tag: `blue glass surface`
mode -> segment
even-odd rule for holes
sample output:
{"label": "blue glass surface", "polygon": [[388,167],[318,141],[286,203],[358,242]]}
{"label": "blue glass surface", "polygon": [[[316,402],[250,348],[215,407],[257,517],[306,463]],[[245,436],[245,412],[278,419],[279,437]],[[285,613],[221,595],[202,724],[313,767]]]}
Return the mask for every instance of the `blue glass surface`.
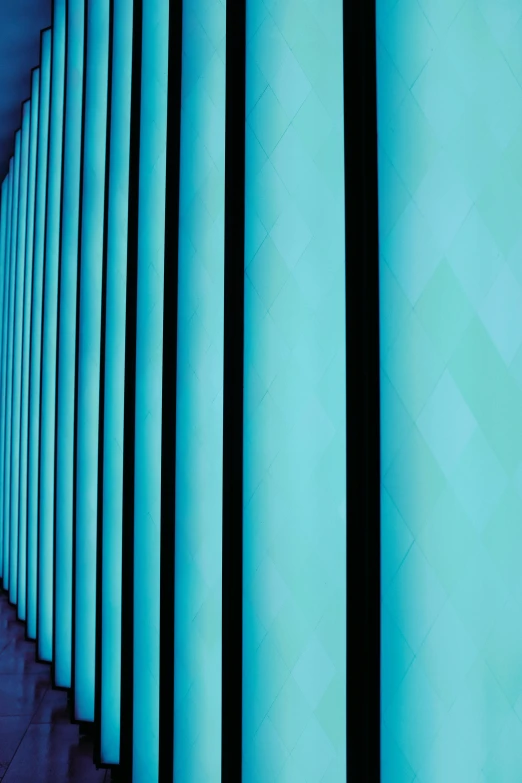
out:
{"label": "blue glass surface", "polygon": [[13,519],[12,486],[13,464],[12,452],[13,438],[13,409],[16,405],[15,396],[13,392],[15,327],[16,327],[16,291],[19,267],[17,250],[18,240],[18,226],[20,183],[21,130],[15,134],[15,148],[13,174],[13,203],[12,210],[11,243],[10,295],[9,310],[8,355],[7,374],[7,416],[6,461],[5,470],[7,491],[4,498],[5,520],[9,530],[8,583],[9,600],[14,603],[16,599],[17,577],[18,521]]}
{"label": "blue glass surface", "polygon": [[25,560],[26,533],[20,526],[19,502],[20,496],[20,435],[22,400],[22,355],[24,320],[26,249],[27,211],[29,168],[30,118],[30,102],[26,101],[22,108],[22,118],[20,164],[19,207],[17,251],[17,265],[15,299],[15,325],[13,351],[12,460],[11,483],[11,512],[17,545],[13,551],[12,569],[13,601],[17,603],[17,614],[19,619],[25,620],[25,591],[20,602],[19,587],[20,580],[19,571],[19,560],[22,554]]}
{"label": "blue glass surface", "polygon": [[105,346],[105,403],[103,445],[103,493],[102,600],[101,705],[100,750],[102,763],[119,763],[120,745],[122,566],[123,435],[124,413],[125,339],[129,171],[132,58],[133,4],[129,0],[114,0],[111,115],[109,172]]}
{"label": "blue glass surface", "polygon": [[36,639],[37,632],[38,532],[39,506],[38,491],[39,483],[40,422],[41,356],[45,229],[47,192],[48,147],[49,131],[50,95],[51,30],[46,30],[42,37],[38,100],[38,131],[35,206],[33,276],[30,364],[29,408],[28,488],[27,617],[27,634],[30,639]]}
{"label": "blue glass surface", "polygon": [[67,15],[67,45],[63,185],[61,239],[57,399],[56,451],[55,602],[55,650],[54,671],[56,686],[71,688],[72,642],[73,506],[75,386],[76,354],[76,320],[79,225],[80,176],[82,127],[85,4],[82,0],[69,0]]}
{"label": "blue glass surface", "polygon": [[221,627],[223,387],[224,250],[225,53],[226,3],[222,0],[185,0],[183,4],[183,43],[179,246],[176,462],[175,629],[175,695],[174,778],[181,783],[221,780]]}
{"label": "blue glass surface", "polygon": [[61,206],[62,160],[64,108],[66,8],[65,0],[54,0],[53,13],[53,28],[48,172],[47,217],[45,240],[45,274],[44,278],[41,392],[39,514],[38,610],[38,657],[46,662],[52,660],[53,642],[53,592],[54,556],[55,429],[58,283]]}
{"label": "blue glass surface", "polygon": [[163,315],[163,293],[165,214],[169,4],[168,0],[144,0],[142,34],[142,75],[138,244],[137,340],[136,351],[135,475],[134,608],[134,702],[133,783],[156,783],[158,778],[159,700],[160,551],[161,537],[161,470]]}
{"label": "blue glass surface", "polygon": [[95,681],[97,515],[98,507],[98,457],[99,433],[101,310],[104,222],[107,117],[109,28],[109,0],[87,0],[87,35],[82,210],[80,263],[77,452],[76,480],[75,621],[74,654],[75,658],[74,699],[74,713],[77,720],[94,721]]}
{"label": "blue glass surface", "polygon": [[[9,186],[8,174],[2,183],[0,215],[0,307],[0,370],[1,374],[0,381],[0,509],[3,508],[3,495],[4,485],[3,464],[4,460],[3,445],[5,423],[4,416],[5,393],[4,388],[5,373],[3,364],[4,346],[3,336],[4,332],[4,314],[5,302],[4,295],[7,290],[5,283],[9,273],[7,250],[7,233]],[[0,519],[0,579],[2,579],[3,571],[3,558],[4,536],[3,523]]]}
{"label": "blue glass surface", "polygon": [[272,4],[247,0],[245,243],[244,493],[243,628],[243,782],[297,781],[346,783],[346,437],[343,36],[343,1],[299,3],[287,0]]}
{"label": "blue glass surface", "polygon": [[7,475],[8,454],[7,445],[8,421],[7,410],[8,412],[7,402],[8,384],[7,379],[8,363],[9,333],[10,323],[9,318],[11,298],[11,245],[12,223],[13,199],[14,159],[11,158],[9,167],[8,186],[7,231],[6,242],[7,274],[5,284],[4,328],[3,345],[2,390],[3,400],[2,416],[4,421],[4,434],[2,446],[3,454],[3,461],[2,470],[4,491],[2,499],[2,522],[4,539],[3,556],[3,577],[2,582],[4,590],[8,590],[9,582],[9,542],[10,534],[8,518],[6,514],[6,507],[9,494],[9,487]]}

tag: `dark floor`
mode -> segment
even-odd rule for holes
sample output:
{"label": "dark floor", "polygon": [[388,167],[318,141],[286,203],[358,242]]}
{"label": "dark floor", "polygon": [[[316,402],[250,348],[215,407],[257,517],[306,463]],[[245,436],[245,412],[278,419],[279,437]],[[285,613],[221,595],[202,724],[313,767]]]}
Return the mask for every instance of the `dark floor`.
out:
{"label": "dark floor", "polygon": [[70,724],[66,693],[52,690],[50,683],[50,665],[35,663],[35,644],[25,640],[25,626],[16,620],[16,610],[9,603],[5,593],[0,591],[0,782],[8,783],[107,783],[110,779],[110,772],[97,771],[92,760],[92,745],[90,741],[80,736],[78,726]]}

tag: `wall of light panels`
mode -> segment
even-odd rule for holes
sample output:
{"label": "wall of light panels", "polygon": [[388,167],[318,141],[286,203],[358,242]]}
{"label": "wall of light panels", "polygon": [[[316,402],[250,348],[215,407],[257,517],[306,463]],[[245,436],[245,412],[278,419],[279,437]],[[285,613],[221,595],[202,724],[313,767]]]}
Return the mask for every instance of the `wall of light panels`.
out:
{"label": "wall of light panels", "polygon": [[[3,413],[5,402],[5,389],[4,384],[5,374],[3,362],[4,348],[4,311],[6,304],[5,293],[7,289],[6,280],[8,279],[9,269],[7,251],[8,198],[9,180],[7,175],[2,184],[0,211],[0,300],[1,304],[0,317],[0,366],[1,370],[0,389],[0,508],[3,508],[4,475],[3,470],[3,445],[5,422]],[[3,560],[4,534],[3,522],[0,522],[0,579],[2,579],[4,564]]]}
{"label": "wall of light panels", "polygon": [[[522,423],[522,247],[520,146],[522,138],[522,102],[520,45],[512,15],[503,15],[498,5],[469,2],[460,6],[398,3],[394,6],[378,0],[379,167],[381,269],[382,467],[382,783],[410,781],[516,780],[520,775],[518,707],[522,693],[519,661],[522,650],[522,630],[519,620],[522,591],[519,563],[522,502],[520,478]],[[519,3],[512,5],[514,16],[520,13]]]}
{"label": "wall of light panels", "polygon": [[103,501],[102,514],[101,681],[100,756],[103,763],[118,764],[120,756],[122,581],[123,447],[124,410],[126,296],[128,213],[132,55],[133,15],[133,3],[128,0],[117,0],[114,4],[113,30],[111,114],[108,204],[106,292],[104,420],[103,445]]}
{"label": "wall of light panels", "polygon": [[61,203],[65,71],[66,0],[55,0],[53,8],[53,30],[51,72],[51,89],[49,131],[49,158],[48,162],[44,270],[42,354],[41,361],[41,392],[39,506],[38,611],[38,655],[41,660],[51,661],[53,653],[53,639],[54,525],[55,457],[57,333],[58,287]]}
{"label": "wall of light panels", "polygon": [[69,0],[67,10],[67,45],[62,197],[58,351],[56,446],[55,605],[55,633],[54,668],[55,684],[61,687],[71,687],[72,681],[73,533],[73,492],[74,470],[76,351],[78,253],[79,247],[80,179],[82,134],[85,0]]}
{"label": "wall of light panels", "polygon": [[[185,0],[183,7],[183,54],[181,122],[178,312],[175,588],[175,761],[174,778],[181,781],[220,779],[221,751],[221,572],[223,423],[224,216],[225,132],[225,66],[224,57],[226,2],[216,2],[209,17],[207,4],[198,0]],[[206,47],[201,47],[202,28],[206,31]]]}
{"label": "wall of light panels", "polygon": [[96,612],[96,564],[97,542],[99,412],[102,273],[103,266],[106,138],[107,134],[108,65],[109,39],[109,0],[87,0],[87,33],[85,99],[85,113],[83,135],[82,206],[79,283],[78,386],[76,464],[75,615],[74,653],[75,657],[74,700],[75,719],[85,721],[94,721]]}
{"label": "wall of light panels", "polygon": [[43,324],[43,295],[45,232],[47,192],[48,148],[49,133],[52,30],[42,32],[39,80],[38,134],[36,175],[33,276],[30,365],[28,474],[28,528],[27,551],[27,634],[30,639],[36,639],[37,633],[38,586],[39,498],[40,413],[42,328]]}

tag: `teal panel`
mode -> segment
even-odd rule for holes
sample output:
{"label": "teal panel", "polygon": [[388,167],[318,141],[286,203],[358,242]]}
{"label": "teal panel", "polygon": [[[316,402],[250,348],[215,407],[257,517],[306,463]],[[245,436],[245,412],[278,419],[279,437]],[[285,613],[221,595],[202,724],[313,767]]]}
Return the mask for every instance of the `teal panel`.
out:
{"label": "teal panel", "polygon": [[183,55],[182,84],[178,311],[175,596],[175,779],[181,783],[221,780],[221,621],[223,390],[225,78],[226,1],[186,0],[183,5]]}
{"label": "teal panel", "polygon": [[54,564],[54,527],[56,383],[59,250],[60,240],[63,134],[64,110],[66,11],[66,0],[53,0],[53,25],[51,91],[49,133],[46,231],[45,236],[45,267],[43,302],[43,330],[42,343],[40,447],[39,517],[38,610],[38,657],[45,661],[51,661],[53,652],[53,586]]}
{"label": "teal panel", "polygon": [[18,526],[13,517],[12,488],[13,461],[12,456],[13,434],[13,410],[15,403],[13,391],[15,330],[16,326],[16,292],[18,273],[18,227],[20,180],[21,132],[17,130],[15,137],[15,149],[13,171],[13,192],[11,232],[11,257],[10,282],[9,321],[7,360],[7,413],[6,426],[7,430],[5,475],[6,489],[4,500],[5,525],[9,530],[8,568],[4,573],[4,586],[8,591],[10,601],[14,603],[16,599],[17,574]]}
{"label": "teal panel", "polygon": [[11,297],[11,245],[12,223],[14,164],[15,159],[11,158],[9,167],[6,248],[7,270],[6,268],[3,344],[2,387],[2,415],[4,422],[4,434],[2,446],[3,454],[3,460],[2,471],[4,491],[2,499],[2,523],[4,539],[3,556],[3,576],[2,583],[4,590],[8,590],[9,568],[9,542],[10,534],[8,518],[6,512],[6,507],[9,496],[9,487],[7,475],[8,458],[7,441],[8,426],[7,403],[8,384],[7,380],[8,364],[9,334],[10,324],[9,317]]}
{"label": "teal panel", "polygon": [[75,719],[82,721],[94,721],[95,679],[96,603],[99,415],[101,318],[107,119],[109,34],[109,0],[87,0],[87,35],[82,195],[82,208],[79,307],[76,497],[75,568],[74,707]]}
{"label": "teal panel", "polygon": [[29,409],[28,489],[27,592],[27,634],[30,639],[36,639],[37,630],[38,534],[38,496],[39,474],[41,362],[45,226],[46,212],[49,123],[51,39],[51,30],[46,30],[42,36],[40,72],[38,124],[38,144],[36,177],[33,278],[30,364]]}
{"label": "teal panel", "polygon": [[[5,389],[4,384],[5,374],[3,361],[4,351],[4,312],[6,305],[8,287],[6,283],[9,273],[9,268],[7,251],[9,182],[8,174],[2,184],[0,214],[0,339],[0,460],[0,508],[3,508],[4,478],[4,452],[3,448],[5,425],[4,411],[5,403]],[[3,521],[0,521],[0,580],[2,579],[4,560],[3,556],[4,548],[4,534]]]}
{"label": "teal panel", "polygon": [[119,763],[120,750],[122,580],[123,446],[125,359],[126,290],[131,97],[132,63],[133,3],[127,0],[114,0],[111,117],[108,208],[105,348],[105,368],[103,458],[102,594],[101,599],[102,624],[101,655],[101,705],[100,750],[102,763]]}
{"label": "teal panel", "polygon": [[76,335],[79,228],[80,175],[82,130],[85,0],[69,0],[67,14],[67,46],[63,180],[58,341],[58,369],[57,386],[55,532],[55,654],[54,667],[55,685],[62,687],[71,688],[72,640],[73,509],[75,392],[76,370]]}
{"label": "teal panel", "polygon": [[245,783],[346,782],[346,471],[344,159],[342,2],[247,1],[245,323],[244,474],[244,603],[243,778]]}
{"label": "teal panel", "polygon": [[522,623],[522,573],[520,567],[522,537],[522,101],[520,43],[521,0],[501,4],[479,0],[440,3],[378,0],[378,103],[380,227],[382,423],[382,783],[443,783],[519,781],[522,773]]}
{"label": "teal panel", "polygon": [[30,101],[23,103],[20,150],[19,216],[18,223],[17,258],[14,322],[15,326],[13,348],[13,394],[12,417],[12,458],[11,481],[11,512],[14,534],[11,539],[13,547],[11,567],[11,600],[18,604],[17,609],[18,619],[25,620],[25,593],[20,597],[19,590],[20,577],[19,572],[19,559],[25,559],[26,534],[20,525],[19,503],[20,497],[20,436],[22,401],[22,358],[25,300],[26,237],[27,223],[27,207],[29,172],[30,116],[31,112]]}
{"label": "teal panel", "polygon": [[142,74],[138,243],[135,447],[136,451],[134,497],[135,508],[134,529],[134,702],[133,783],[158,783],[159,711],[160,546],[161,542],[161,469],[163,334],[163,298],[165,219],[169,7],[169,0],[143,0],[142,47]]}

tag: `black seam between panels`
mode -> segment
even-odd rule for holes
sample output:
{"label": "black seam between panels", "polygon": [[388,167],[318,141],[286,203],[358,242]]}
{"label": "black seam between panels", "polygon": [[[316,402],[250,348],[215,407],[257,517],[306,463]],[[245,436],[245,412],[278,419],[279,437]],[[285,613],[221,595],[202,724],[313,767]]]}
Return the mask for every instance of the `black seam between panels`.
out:
{"label": "black seam between panels", "polygon": [[81,251],[83,224],[83,179],[85,143],[84,138],[86,106],[87,55],[88,33],[88,6],[89,0],[84,1],[84,30],[83,57],[81,143],[80,165],[79,200],[78,240],[77,271],[76,312],[75,357],[74,423],[73,468],[73,539],[72,590],[72,625],[71,690],[70,694],[71,712],[71,723],[78,723],[75,717],[76,639],[76,529],[77,515],[76,511],[77,503],[77,448],[78,426],[78,385],[79,363],[80,311],[81,269]]}
{"label": "black seam between panels", "polygon": [[161,493],[160,640],[160,684],[159,779],[164,783],[172,783],[174,774],[173,759],[174,713],[175,586],[176,500],[177,350],[178,313],[179,221],[180,149],[183,2],[178,2],[170,5],[169,21],[168,102],[167,125],[167,171],[164,267],[163,357],[162,400],[162,470]]}
{"label": "black seam between panels", "polygon": [[107,111],[104,212],[103,257],[101,311],[100,372],[99,413],[97,524],[96,608],[96,647],[94,745],[94,760],[98,768],[112,766],[101,764],[101,734],[102,712],[101,706],[102,688],[102,627],[103,555],[103,537],[104,521],[103,508],[104,486],[104,438],[105,416],[105,380],[107,285],[109,199],[111,148],[112,73],[113,50],[114,0],[109,0],[109,39],[108,62]]}
{"label": "black seam between panels", "polygon": [[133,14],[131,112],[130,143],[129,194],[125,349],[124,416],[123,512],[122,545],[122,652],[121,684],[120,767],[123,781],[132,780],[133,733],[134,607],[134,495],[135,437],[136,358],[138,254],[139,180],[141,95],[142,35],[143,0],[134,0]]}
{"label": "black seam between panels", "polygon": [[63,238],[62,230],[63,222],[64,198],[65,163],[65,131],[67,120],[67,83],[69,47],[68,22],[70,0],[65,1],[65,47],[64,70],[64,98],[62,138],[61,182],[60,199],[60,218],[58,264],[57,311],[56,367],[55,390],[55,435],[54,468],[53,537],[54,568],[53,573],[53,614],[54,615],[52,645],[51,682],[54,689],[57,689],[55,669],[56,665],[56,597],[57,529],[57,508],[58,436],[59,414],[59,377],[60,355],[61,287],[62,254]]}
{"label": "black seam between panels", "polygon": [[234,13],[227,13],[226,26],[226,124],[225,147],[225,226],[224,325],[223,471],[222,630],[222,780],[228,783],[240,783],[242,775],[242,618],[243,526],[243,409],[244,331],[245,140],[246,40],[246,0],[240,0],[234,6]]}
{"label": "black seam between panels", "polygon": [[346,245],[346,341],[347,451],[347,779],[351,781],[380,781],[380,441],[378,216],[375,3],[364,0],[345,0],[343,12],[344,56],[345,233]]}

